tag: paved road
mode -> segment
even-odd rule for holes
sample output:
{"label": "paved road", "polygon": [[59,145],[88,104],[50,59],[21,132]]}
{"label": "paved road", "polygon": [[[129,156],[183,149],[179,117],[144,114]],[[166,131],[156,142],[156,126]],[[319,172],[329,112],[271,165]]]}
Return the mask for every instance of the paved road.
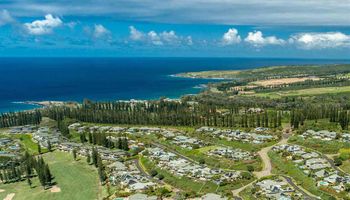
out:
{"label": "paved road", "polygon": [[135,165],[141,173],[142,175],[151,179],[152,177],[145,171],[144,170],[140,165],[139,160],[138,159],[134,159],[133,161]]}
{"label": "paved road", "polygon": [[321,199],[313,195],[296,185],[290,177],[283,175],[282,174],[283,179],[284,177],[285,179],[288,183],[290,185],[297,191],[301,193],[304,197],[305,200],[316,200]]}
{"label": "paved road", "polygon": [[328,156],[319,152],[321,156],[329,162],[332,168],[341,173],[345,173],[345,174],[347,173],[342,170],[342,169],[335,165],[333,159],[330,157],[333,155]]}

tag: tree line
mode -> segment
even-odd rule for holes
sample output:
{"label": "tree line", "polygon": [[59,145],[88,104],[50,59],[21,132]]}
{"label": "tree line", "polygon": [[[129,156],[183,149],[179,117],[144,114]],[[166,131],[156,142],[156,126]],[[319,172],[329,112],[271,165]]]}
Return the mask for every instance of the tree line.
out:
{"label": "tree line", "polygon": [[48,164],[44,160],[41,156],[37,157],[31,155],[26,151],[20,160],[11,162],[9,165],[2,167],[0,174],[0,178],[3,183],[10,183],[14,182],[23,181],[25,178],[30,186],[32,183],[31,178],[37,176],[41,185],[45,188],[50,187],[53,182],[53,175],[52,175]]}
{"label": "tree line", "polygon": [[[42,115],[61,121],[61,117],[65,117],[85,122],[98,123],[120,124],[137,125],[160,125],[183,126],[206,126],[229,127],[251,127],[255,126],[276,127],[280,126],[283,116],[283,112],[279,111],[268,110],[264,113],[251,113],[247,112],[248,108],[241,108],[233,106],[224,107],[210,102],[206,103],[191,104],[184,102],[170,102],[161,100],[159,101],[151,101],[134,103],[130,102],[94,102],[84,103],[83,106],[75,108],[48,108]],[[61,132],[64,132],[61,127]],[[58,116],[60,118],[54,118]]]}
{"label": "tree line", "polygon": [[41,114],[37,109],[36,111],[26,112],[6,113],[0,115],[0,128],[15,126],[27,125],[29,124],[36,125],[40,123],[42,118]]}

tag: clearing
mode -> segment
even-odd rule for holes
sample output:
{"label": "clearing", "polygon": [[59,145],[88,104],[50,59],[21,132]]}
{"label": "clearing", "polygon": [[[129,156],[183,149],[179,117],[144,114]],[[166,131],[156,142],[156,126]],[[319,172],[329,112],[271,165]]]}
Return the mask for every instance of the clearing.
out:
{"label": "clearing", "polygon": [[33,188],[28,187],[27,181],[18,182],[20,183],[4,184],[0,185],[0,189],[6,191],[1,193],[0,194],[0,199],[4,199],[8,195],[12,193],[16,194],[13,200],[44,200],[48,199],[53,200],[82,199],[96,199],[100,196],[99,191],[99,184],[97,170],[93,167],[86,164],[85,159],[82,159],[78,161],[74,161],[71,154],[60,152],[45,153],[43,156],[45,160],[49,165],[52,172],[58,185],[50,189],[52,190],[44,190],[37,178],[32,178],[33,184]]}
{"label": "clearing", "polygon": [[321,79],[317,77],[299,77],[297,78],[287,78],[275,79],[261,80],[250,83],[251,84],[265,87],[270,86],[276,86],[286,84],[296,83],[299,82],[303,82],[307,80],[311,80],[316,81]]}
{"label": "clearing", "polygon": [[330,94],[334,94],[345,93],[350,92],[350,86],[346,86],[342,87],[334,87],[314,88],[297,90],[292,90],[276,92],[260,93],[252,94],[255,96],[263,97],[278,98],[290,96],[308,96],[317,95]]}

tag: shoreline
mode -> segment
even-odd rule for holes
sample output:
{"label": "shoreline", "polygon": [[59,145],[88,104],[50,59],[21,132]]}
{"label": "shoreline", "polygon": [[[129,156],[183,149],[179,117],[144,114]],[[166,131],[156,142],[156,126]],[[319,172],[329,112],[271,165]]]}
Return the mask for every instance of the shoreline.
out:
{"label": "shoreline", "polygon": [[21,101],[17,102],[12,102],[10,103],[19,104],[32,105],[41,107],[56,106],[64,105],[67,102],[63,101]]}
{"label": "shoreline", "polygon": [[187,73],[178,73],[180,74],[175,74],[169,75],[170,77],[179,78],[192,79],[196,79],[211,80],[223,81],[226,80],[232,80],[234,79],[227,78],[211,77],[206,77],[196,76],[192,76]]}

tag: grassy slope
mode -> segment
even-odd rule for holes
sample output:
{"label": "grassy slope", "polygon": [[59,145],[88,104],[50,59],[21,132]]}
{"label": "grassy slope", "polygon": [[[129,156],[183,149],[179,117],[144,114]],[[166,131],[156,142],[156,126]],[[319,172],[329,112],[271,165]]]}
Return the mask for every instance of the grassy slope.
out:
{"label": "grassy slope", "polygon": [[343,161],[343,164],[339,167],[343,170],[345,171],[343,172],[350,173],[350,160],[345,160],[347,161]]}
{"label": "grassy slope", "polygon": [[311,65],[307,66],[280,66],[264,67],[252,69],[244,70],[224,70],[193,72],[181,73],[177,75],[183,77],[200,78],[226,78],[228,79],[254,77],[260,78],[271,77],[277,77],[300,76],[321,75],[338,74],[346,74],[350,72],[349,65]]}
{"label": "grassy slope", "polygon": [[[32,154],[38,154],[38,145],[32,140],[32,136],[28,134],[22,134],[20,135],[15,135],[14,137],[20,140],[25,150]],[[41,152],[44,153],[48,152],[47,148],[41,147]]]}
{"label": "grassy slope", "polygon": [[99,187],[97,172],[93,167],[86,164],[85,160],[77,161],[73,161],[72,157],[70,154],[59,152],[52,152],[44,155],[45,160],[47,161],[58,185],[61,189],[61,192],[57,193],[52,193],[48,190],[46,191],[41,187],[37,178],[32,179],[34,188],[30,189],[26,181],[10,184],[0,185],[0,189],[4,189],[6,191],[0,194],[0,199],[3,199],[8,193],[15,193],[15,196],[13,200],[48,200],[46,199],[55,200],[80,199],[98,199]]}
{"label": "grassy slope", "polygon": [[342,87],[334,87],[314,88],[297,90],[290,90],[286,91],[276,92],[258,93],[252,95],[260,97],[279,98],[289,96],[309,96],[327,94],[333,94],[346,93],[350,92],[350,86],[346,86]]}

